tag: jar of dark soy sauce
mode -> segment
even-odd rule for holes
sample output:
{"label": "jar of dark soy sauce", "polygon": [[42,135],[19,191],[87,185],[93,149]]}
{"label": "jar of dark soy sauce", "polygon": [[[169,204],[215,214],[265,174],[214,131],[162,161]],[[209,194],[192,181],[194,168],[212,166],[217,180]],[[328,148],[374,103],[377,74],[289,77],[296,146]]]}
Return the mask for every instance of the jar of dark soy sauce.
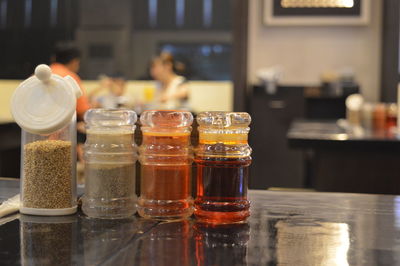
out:
{"label": "jar of dark soy sauce", "polygon": [[251,163],[251,149],[248,142],[249,125],[251,121],[251,117],[248,113],[240,112],[201,112],[197,117],[199,136],[199,144],[195,149],[195,161],[197,165],[197,196],[195,200],[195,209],[194,214],[199,221],[207,223],[222,224],[237,223],[244,222],[250,214],[250,203],[247,198],[248,183],[249,175],[249,166]]}

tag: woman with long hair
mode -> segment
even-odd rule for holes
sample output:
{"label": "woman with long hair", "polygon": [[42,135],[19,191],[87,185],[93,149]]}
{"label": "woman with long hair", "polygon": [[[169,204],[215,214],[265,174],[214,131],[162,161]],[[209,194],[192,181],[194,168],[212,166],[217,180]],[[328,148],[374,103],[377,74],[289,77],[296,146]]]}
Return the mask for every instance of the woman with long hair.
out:
{"label": "woman with long hair", "polygon": [[165,109],[188,109],[188,101],[189,93],[185,78],[178,74],[183,72],[184,68],[183,64],[175,61],[174,57],[170,53],[162,52],[159,56],[155,57],[152,61],[150,71],[152,78],[158,82],[158,86],[160,91],[157,100],[160,106],[158,107]]}

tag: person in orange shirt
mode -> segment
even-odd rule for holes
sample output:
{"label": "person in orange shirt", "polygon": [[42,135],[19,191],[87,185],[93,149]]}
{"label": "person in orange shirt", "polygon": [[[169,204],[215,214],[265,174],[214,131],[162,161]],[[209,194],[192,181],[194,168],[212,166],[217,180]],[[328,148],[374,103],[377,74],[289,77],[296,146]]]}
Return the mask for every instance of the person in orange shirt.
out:
{"label": "person in orange shirt", "polygon": [[59,75],[63,77],[68,75],[75,79],[79,85],[83,93],[81,97],[77,100],[77,104],[76,108],[78,120],[83,120],[83,117],[86,111],[91,108],[86,92],[82,86],[81,80],[77,73],[80,67],[80,51],[76,47],[68,46],[64,47],[60,46],[55,49],[55,52],[52,58],[53,63],[50,66],[53,73]]}

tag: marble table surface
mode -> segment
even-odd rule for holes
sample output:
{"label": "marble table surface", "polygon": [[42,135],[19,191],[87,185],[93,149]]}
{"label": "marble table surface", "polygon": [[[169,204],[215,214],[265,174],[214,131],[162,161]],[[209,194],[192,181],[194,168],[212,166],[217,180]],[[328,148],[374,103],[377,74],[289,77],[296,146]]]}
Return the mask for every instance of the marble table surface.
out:
{"label": "marble table surface", "polygon": [[[332,193],[259,191],[250,190],[249,195],[251,202],[251,216],[246,223],[240,224],[213,226],[196,223],[195,219],[173,222],[161,222],[143,219],[136,216],[122,220],[105,220],[89,219],[79,211],[76,215],[60,217],[42,217],[17,214],[0,220],[0,265],[185,265],[350,265],[400,265],[400,197],[385,195]],[[18,193],[19,180],[4,180],[0,181],[0,201]]]}

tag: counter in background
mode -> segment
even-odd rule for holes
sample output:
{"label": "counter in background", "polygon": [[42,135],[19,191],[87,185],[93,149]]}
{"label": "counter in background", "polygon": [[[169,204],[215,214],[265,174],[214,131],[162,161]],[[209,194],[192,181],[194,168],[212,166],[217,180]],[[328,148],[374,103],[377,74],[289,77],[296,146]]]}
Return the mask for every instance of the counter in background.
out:
{"label": "counter in background", "polygon": [[297,120],[292,123],[287,135],[289,146],[293,149],[306,151],[307,158],[305,161],[307,168],[307,175],[306,184],[311,187],[321,191],[348,192],[390,194],[400,194],[400,176],[399,172],[400,152],[400,140],[394,134],[379,135],[368,133],[361,135],[352,133],[339,126],[336,120],[325,121],[301,120]]}
{"label": "counter in background", "polygon": [[317,118],[322,119],[329,118],[336,119],[346,116],[345,100],[348,95],[358,91],[358,87],[343,87],[339,92],[330,90],[330,87],[309,86],[279,85],[275,93],[267,93],[263,86],[253,86],[253,94],[249,96],[248,110],[252,117],[252,121],[249,141],[250,145],[253,149],[253,162],[251,169],[250,187],[256,189],[265,189],[271,187],[300,188],[306,185],[304,178],[303,152],[289,149],[286,136],[291,123],[293,120],[301,118]]}
{"label": "counter in background", "polygon": [[[189,100],[189,105],[194,112],[209,111],[233,111],[233,85],[231,81],[189,81],[188,86],[190,95]],[[0,80],[1,95],[0,100],[0,122],[12,122],[13,120],[10,111],[10,99],[14,90],[21,82],[21,80]],[[127,81],[126,88],[126,94],[137,100],[144,102],[144,88],[155,88],[155,83],[152,81]],[[99,81],[85,80],[82,83],[84,88],[89,92],[99,86]]]}

